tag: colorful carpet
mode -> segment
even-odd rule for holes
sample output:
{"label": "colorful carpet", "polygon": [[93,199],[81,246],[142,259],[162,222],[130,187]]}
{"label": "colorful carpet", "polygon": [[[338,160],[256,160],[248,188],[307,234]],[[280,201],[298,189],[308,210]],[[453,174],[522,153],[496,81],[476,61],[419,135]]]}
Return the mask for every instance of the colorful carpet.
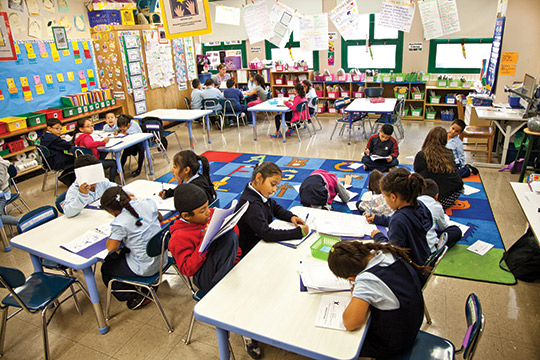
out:
{"label": "colorful carpet", "polygon": [[[279,165],[283,172],[283,179],[273,197],[281,205],[287,208],[301,205],[298,192],[293,187],[299,185],[315,169],[327,170],[350,182],[352,187],[348,190],[361,194],[367,191],[368,172],[361,169],[353,169],[348,166],[356,161],[312,158],[243,153],[209,151],[203,154],[210,162],[211,177],[218,195],[220,209],[228,207],[234,199],[238,199],[249,181],[255,164],[262,161],[271,161]],[[466,184],[481,191],[468,196],[462,195],[448,213],[452,220],[470,227],[458,245],[448,251],[436,271],[438,275],[505,284],[512,284],[516,282],[512,274],[499,269],[498,262],[505,250],[484,189],[479,176],[472,176],[466,179]],[[480,256],[465,249],[479,239],[495,245],[486,255]],[[346,204],[333,202],[334,211],[351,212]],[[168,183],[177,183],[170,172],[156,180]],[[411,165],[402,165],[410,169]],[[358,196],[351,200],[358,200]]]}

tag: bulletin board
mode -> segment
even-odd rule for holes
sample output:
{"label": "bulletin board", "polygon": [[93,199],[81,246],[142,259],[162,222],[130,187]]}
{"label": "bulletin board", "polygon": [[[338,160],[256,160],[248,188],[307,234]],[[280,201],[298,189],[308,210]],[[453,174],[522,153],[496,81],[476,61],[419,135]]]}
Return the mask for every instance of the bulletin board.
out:
{"label": "bulletin board", "polygon": [[[68,41],[70,47],[67,52],[61,51],[56,51],[55,43],[47,40],[33,41],[15,41],[18,60],[11,61],[3,61],[1,65],[0,80],[0,117],[10,116],[48,108],[61,105],[60,97],[66,95],[99,88],[97,79],[91,40],[86,39]],[[10,94],[9,83],[13,84],[17,92]]]}

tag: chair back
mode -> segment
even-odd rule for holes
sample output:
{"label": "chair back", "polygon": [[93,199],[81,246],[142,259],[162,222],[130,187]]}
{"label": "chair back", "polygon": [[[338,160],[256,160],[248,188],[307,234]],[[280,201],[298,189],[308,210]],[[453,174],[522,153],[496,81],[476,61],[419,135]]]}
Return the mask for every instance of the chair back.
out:
{"label": "chair back", "polygon": [[346,98],[339,99],[335,101],[334,106],[336,110],[336,113],[340,111],[350,104],[352,101],[352,99],[348,97],[344,97]]}
{"label": "chair back", "polygon": [[161,119],[157,117],[144,117],[140,122],[141,130],[146,133],[150,133],[154,135],[154,140],[158,143],[163,144],[164,148],[167,149],[167,143],[165,139],[163,123]]}
{"label": "chair back", "polygon": [[422,290],[424,290],[427,286],[430,280],[438,265],[444,256],[448,249],[446,245],[438,249],[432,254],[429,256],[424,265],[424,266],[429,267],[431,267],[430,273],[425,276],[425,281],[423,285]]}
{"label": "chair back", "polygon": [[52,206],[49,205],[40,207],[29,212],[22,216],[18,222],[17,227],[17,232],[22,233],[28,231],[34,228],[58,217],[58,211]]}
{"label": "chair back", "polygon": [[211,110],[214,111],[214,114],[212,115],[219,116],[219,110],[217,109],[217,105],[221,104],[220,100],[215,98],[210,98],[212,99],[203,99],[202,103],[203,107],[203,109],[207,110]]}
{"label": "chair back", "polygon": [[[19,194],[19,191],[16,183],[14,179],[17,176],[18,172],[16,167],[12,164],[10,164],[7,170],[8,173],[10,177],[9,181],[10,183],[10,188],[12,185],[14,190],[10,191],[15,194]],[[12,195],[12,199],[13,198],[16,196]]]}
{"label": "chair back", "polygon": [[48,148],[44,146],[36,144],[36,148],[38,153],[40,163],[46,168],[46,171],[53,171],[52,167],[50,165],[47,160],[47,156],[48,158],[50,156],[50,152]]}
{"label": "chair back", "polygon": [[160,256],[160,266],[159,277],[156,284],[160,284],[161,282],[164,264],[164,256],[165,252],[168,248],[168,244],[170,239],[170,235],[169,228],[172,222],[169,222],[158,232],[154,235],[150,239],[147,244],[146,250],[148,257],[153,257]]}
{"label": "chair back", "polygon": [[234,109],[234,106],[240,103],[235,99],[225,99],[223,103],[223,114],[228,115],[236,115],[240,113],[240,111],[236,112]]}
{"label": "chair back", "polygon": [[78,156],[85,155],[93,155],[93,154],[92,150],[86,147],[82,146],[73,146],[71,149],[71,153],[77,158]]}
{"label": "chair back", "polygon": [[384,92],[384,88],[382,87],[367,87],[364,89],[364,93],[367,98],[375,98],[380,97],[382,96]]}
{"label": "chair back", "polygon": [[402,99],[397,102],[397,103],[394,110],[394,114],[400,117],[402,117],[404,114],[404,109],[405,101],[406,100]]}
{"label": "chair back", "polygon": [[10,164],[7,170],[10,177],[11,178],[13,179],[17,174],[18,172],[16,168],[13,164]]}
{"label": "chair back", "polygon": [[271,99],[273,96],[272,97],[272,92],[270,89],[267,93],[267,100]]}
{"label": "chair back", "polygon": [[25,311],[30,312],[26,305],[14,290],[14,289],[19,287],[25,284],[26,280],[24,274],[19,270],[14,268],[8,267],[0,266],[0,287],[8,290],[9,292],[17,302]]}
{"label": "chair back", "polygon": [[56,209],[61,213],[63,214],[64,212],[64,204],[67,191],[64,191],[64,192],[57,196],[55,202]]}
{"label": "chair back", "polygon": [[191,109],[191,102],[189,98],[188,97],[184,97],[184,101],[187,109]]}
{"label": "chair back", "polygon": [[463,358],[466,360],[472,359],[475,351],[483,332],[485,325],[485,320],[479,300],[476,294],[472,293],[468,296],[465,307],[467,326],[467,330],[462,344],[463,354]]}
{"label": "chair back", "polygon": [[313,99],[312,97],[311,104],[311,105],[317,107],[319,102],[319,98],[318,97],[314,97]]}

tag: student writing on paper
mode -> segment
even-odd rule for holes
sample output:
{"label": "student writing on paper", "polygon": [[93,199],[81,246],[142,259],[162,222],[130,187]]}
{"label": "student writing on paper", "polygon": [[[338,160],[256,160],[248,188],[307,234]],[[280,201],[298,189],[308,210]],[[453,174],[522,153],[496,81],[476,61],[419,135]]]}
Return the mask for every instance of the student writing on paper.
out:
{"label": "student writing on paper", "polygon": [[[77,215],[88,205],[100,199],[104,192],[109,188],[116,186],[116,184],[106,179],[98,183],[90,184],[82,181],[79,185],[80,178],[78,182],[77,180],[68,188],[64,203],[64,214],[68,217],[73,217]],[[81,155],[76,158],[74,166],[75,169],[98,164],[101,162],[91,155]]]}
{"label": "student writing on paper", "polygon": [[329,210],[333,209],[332,208],[331,204],[336,196],[339,196],[344,203],[348,203],[350,198],[348,192],[338,179],[336,175],[324,170],[319,169],[312,172],[302,183],[299,190],[300,200],[303,206]]}
{"label": "student writing on paper", "polygon": [[265,81],[262,75],[256,73],[253,78],[255,86],[252,90],[245,91],[244,94],[248,98],[256,96],[256,99],[248,102],[248,108],[267,101],[268,93],[265,87],[266,87]]}
{"label": "student writing on paper", "polygon": [[360,357],[376,358],[394,355],[409,349],[413,344],[423,321],[424,313],[424,302],[419,277],[426,273],[430,270],[411,261],[405,249],[386,244],[374,243],[365,243],[354,241],[343,241],[335,244],[329,252],[328,265],[331,271],[338,277],[348,279],[354,283],[352,290],[352,299],[343,314],[343,322],[346,329],[352,331],[362,326],[369,310],[371,314],[371,322],[360,353]]}
{"label": "student writing on paper", "polygon": [[462,232],[457,226],[448,224],[446,215],[441,204],[437,202],[438,194],[438,186],[434,180],[430,179],[425,179],[424,186],[421,196],[418,197],[418,201],[423,203],[427,207],[431,214],[433,222],[431,229],[426,233],[426,239],[431,252],[432,253],[436,251],[440,236],[445,232],[447,235],[447,244],[448,248],[453,247],[462,237]]}
{"label": "student writing on paper", "polygon": [[380,187],[380,182],[384,176],[384,174],[378,170],[374,170],[370,172],[368,179],[368,190],[372,193],[366,197],[365,194],[362,197],[356,204],[360,214],[369,214],[391,216],[394,212],[385,201],[384,197],[381,192]]}
{"label": "student writing on paper", "polygon": [[465,159],[465,155],[463,146],[463,142],[460,137],[462,133],[466,126],[465,121],[458,119],[453,121],[448,132],[448,140],[446,146],[449,149],[453,152],[457,168],[458,173],[462,178],[470,176],[471,174],[476,175],[478,174],[478,169],[466,163]]}
{"label": "student writing on paper", "polygon": [[[205,192],[209,204],[213,203],[217,196],[214,187],[210,178],[210,166],[207,158],[203,156],[200,156],[189,150],[184,150],[174,155],[173,162],[171,171],[175,179],[177,179],[179,183],[190,183],[199,187]],[[168,189],[166,190],[162,190],[159,194],[163,199],[173,197],[174,195],[174,189]],[[202,166],[202,173],[198,172]]]}
{"label": "student writing on paper", "polygon": [[89,118],[82,118],[77,121],[73,140],[75,145],[78,146],[86,147],[92,150],[93,155],[101,162],[105,170],[109,169],[109,180],[114,183],[118,172],[117,171],[115,160],[109,159],[105,159],[107,152],[101,153],[96,148],[105,146],[109,141],[108,137],[100,141],[95,141],[91,135],[94,130],[94,126]]}
{"label": "student writing on paper", "polygon": [[182,274],[193,278],[195,285],[201,290],[206,293],[222,279],[233,267],[239,261],[241,253],[237,232],[231,230],[212,242],[207,251],[200,253],[199,249],[207,228],[215,209],[208,207],[207,197],[203,190],[196,186],[188,183],[179,185],[174,192],[174,199],[175,207],[181,218],[171,225],[171,238],[169,242],[169,250],[173,256]]}
{"label": "student writing on paper", "polygon": [[[122,168],[123,168],[129,156],[138,156],[137,169],[130,174],[135,177],[140,174],[143,166],[145,150],[142,142],[140,142],[123,150],[121,157],[121,164]],[[129,135],[133,134],[142,133],[142,129],[139,125],[131,116],[122,114],[118,118],[117,124],[119,133],[125,135]]]}
{"label": "student writing on paper", "polygon": [[[370,171],[375,169],[384,172],[388,172],[391,168],[396,167],[399,163],[397,159],[399,155],[398,145],[396,139],[392,137],[393,131],[393,126],[389,124],[386,124],[381,127],[378,134],[373,135],[369,138],[362,160],[362,162],[366,171]],[[375,160],[371,157],[375,155],[383,158]]]}
{"label": "student writing on paper", "polygon": [[395,212],[391,217],[370,214],[365,216],[368,223],[372,223],[388,227],[388,236],[382,235],[384,234],[377,230],[372,231],[371,237],[378,242],[385,242],[389,241],[393,245],[409,249],[410,258],[417,264],[424,264],[431,252],[426,240],[426,234],[432,226],[432,218],[430,213],[426,206],[422,203],[417,201],[417,198],[423,190],[424,180],[421,176],[415,173],[410,173],[406,168],[398,168],[393,170],[383,178],[380,184],[383,195],[387,203]]}
{"label": "student writing on paper", "polygon": [[69,187],[75,180],[75,176],[73,170],[73,165],[75,159],[73,155],[67,154],[64,152],[71,150],[72,144],[64,139],[64,135],[62,135],[62,124],[60,120],[56,118],[52,118],[46,120],[46,127],[47,131],[40,137],[40,144],[49,150],[50,156],[46,159],[53,170],[63,170],[58,179],[63,183]]}
{"label": "student writing on paper", "polygon": [[[285,122],[289,127],[286,133],[287,136],[292,135],[294,132],[290,124],[299,121],[310,120],[309,112],[307,106],[303,112],[297,111],[298,105],[303,102],[307,102],[305,91],[302,83],[296,83],[294,90],[296,95],[293,100],[293,102],[287,101],[284,102],[284,105],[293,110],[285,113]],[[275,117],[276,133],[269,136],[275,138],[281,138],[282,134],[280,130],[281,126],[281,114],[277,114]]]}
{"label": "student writing on paper", "polygon": [[[111,252],[105,259],[101,267],[102,279],[106,287],[113,277],[134,277],[141,276],[145,277],[154,275],[159,271],[160,261],[159,256],[149,257],[146,251],[148,241],[161,230],[160,222],[162,218],[154,201],[150,199],[145,199],[138,201],[133,200],[121,187],[117,186],[106,190],[100,201],[101,207],[115,217],[111,224],[111,233],[106,243],[107,250]],[[112,292],[119,301],[126,301],[127,308],[134,310],[146,305],[151,301],[149,291],[144,296],[136,292],[137,288],[133,285],[115,282],[112,287],[113,290],[130,290],[134,292]],[[124,247],[117,253],[122,243]]]}
{"label": "student writing on paper", "polygon": [[[295,239],[300,239],[309,234],[309,227],[298,217],[278,204],[270,197],[275,193],[282,178],[282,172],[278,165],[271,162],[266,161],[259,164],[254,168],[251,180],[246,186],[240,198],[236,208],[237,211],[245,202],[250,202],[249,209],[242,217],[238,223],[240,235],[240,246],[242,250],[242,256],[244,256],[262,239],[266,241],[272,242]],[[294,229],[282,230],[274,229],[269,226],[275,216],[278,219],[292,223],[296,226]]]}

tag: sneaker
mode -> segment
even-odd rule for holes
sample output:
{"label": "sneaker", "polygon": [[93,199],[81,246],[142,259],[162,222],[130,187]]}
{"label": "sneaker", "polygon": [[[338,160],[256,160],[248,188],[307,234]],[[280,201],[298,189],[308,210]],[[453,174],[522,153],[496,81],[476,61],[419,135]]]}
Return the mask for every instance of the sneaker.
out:
{"label": "sneaker", "polygon": [[475,167],[469,164],[470,165],[466,165],[470,168],[472,174],[475,175],[477,175],[479,172],[479,170]]}
{"label": "sneaker", "polygon": [[276,133],[268,135],[272,138],[282,138],[282,136],[281,132],[277,131]]}
{"label": "sneaker", "polygon": [[292,129],[288,129],[285,134],[287,135],[285,136],[290,136],[294,134],[294,130]]}
{"label": "sneaker", "polygon": [[141,308],[145,306],[151,302],[151,299],[141,295],[137,294],[132,297],[134,298],[129,299],[126,304],[129,309],[131,310],[135,310],[139,308]]}
{"label": "sneaker", "polygon": [[258,341],[256,341],[246,337],[243,337],[245,349],[249,356],[254,359],[260,359],[263,357],[262,350],[259,345]]}

